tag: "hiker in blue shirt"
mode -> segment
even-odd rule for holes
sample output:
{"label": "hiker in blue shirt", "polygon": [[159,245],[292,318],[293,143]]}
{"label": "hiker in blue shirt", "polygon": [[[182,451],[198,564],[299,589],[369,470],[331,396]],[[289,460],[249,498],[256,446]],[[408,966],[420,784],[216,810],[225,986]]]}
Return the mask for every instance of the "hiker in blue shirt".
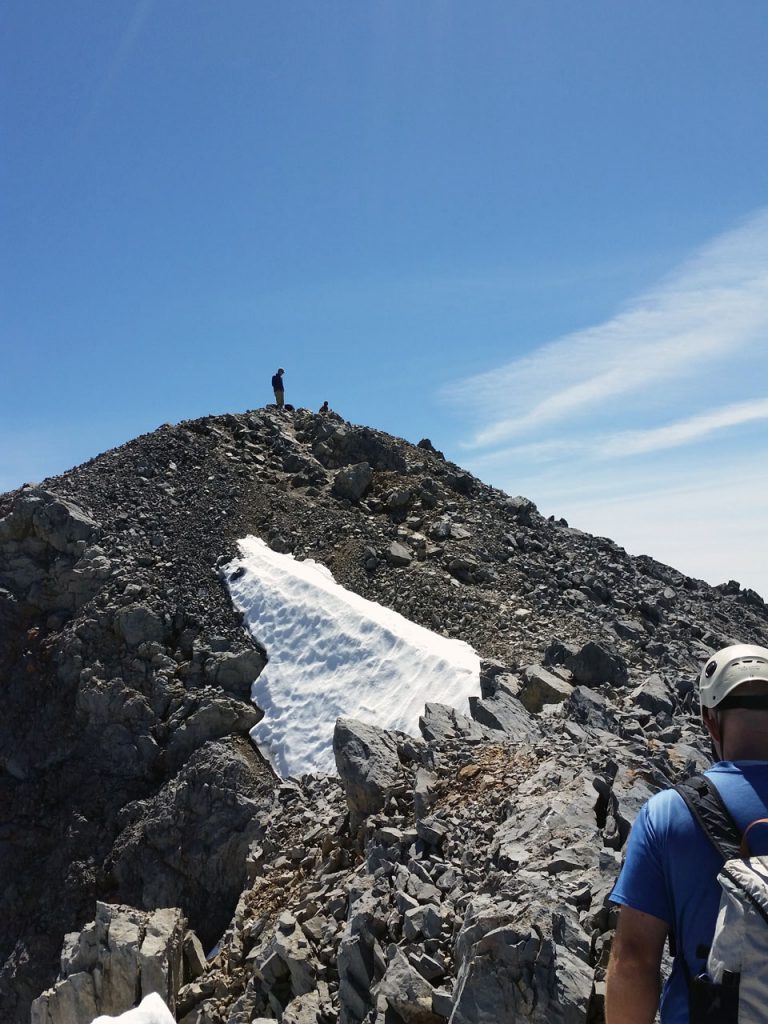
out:
{"label": "hiker in blue shirt", "polygon": [[271,381],[276,403],[279,409],[284,407],[284,389],[283,376],[285,371],[284,368],[278,368],[277,372],[272,377]]}
{"label": "hiker in blue shirt", "polygon": [[[606,998],[606,1024],[652,1024],[660,1003],[662,1024],[689,1024],[689,981],[705,971],[708,948],[714,935],[721,891],[716,878],[724,863],[678,792],[673,789],[654,795],[641,810],[630,832],[624,865],[610,899],[621,906],[607,975]],[[741,834],[752,824],[768,814],[768,648],[736,644],[715,654],[705,665],[699,683],[701,714],[719,761],[704,774],[720,795]],[[758,823],[749,833],[750,852],[754,855],[768,854],[768,825]],[[673,940],[675,958],[671,974],[660,994],[660,966],[667,936]]]}

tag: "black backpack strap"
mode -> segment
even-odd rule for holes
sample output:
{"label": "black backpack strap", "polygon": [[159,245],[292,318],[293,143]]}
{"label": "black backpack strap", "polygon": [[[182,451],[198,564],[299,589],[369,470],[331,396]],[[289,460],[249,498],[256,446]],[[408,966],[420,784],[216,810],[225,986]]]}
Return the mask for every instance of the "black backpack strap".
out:
{"label": "black backpack strap", "polygon": [[694,818],[721,858],[725,861],[740,856],[741,833],[716,787],[706,776],[698,774],[674,788],[685,802]]}
{"label": "black backpack strap", "polygon": [[[674,788],[686,804],[694,819],[723,861],[739,856],[741,837],[738,827],[714,784],[705,775],[697,774]],[[677,948],[676,936],[670,930],[669,937],[670,955],[674,958],[679,956],[690,991],[693,982],[691,970],[681,950]],[[696,950],[696,957],[705,960],[709,952],[709,946],[699,945]]]}

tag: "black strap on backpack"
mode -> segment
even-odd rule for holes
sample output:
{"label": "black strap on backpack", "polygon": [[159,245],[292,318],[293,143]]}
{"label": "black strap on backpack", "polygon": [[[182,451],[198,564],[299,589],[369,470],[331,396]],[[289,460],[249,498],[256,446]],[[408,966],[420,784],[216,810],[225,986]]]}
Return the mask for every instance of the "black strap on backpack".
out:
{"label": "black strap on backpack", "polygon": [[704,775],[698,774],[674,788],[685,802],[694,818],[720,857],[725,861],[740,856],[741,834],[735,821],[714,784]]}
{"label": "black strap on backpack", "polygon": [[[735,821],[714,784],[704,774],[697,774],[675,788],[686,804],[694,819],[723,861],[739,856],[741,835]],[[679,955],[675,935],[670,930],[669,937],[669,946],[670,954],[673,958]],[[697,957],[704,960],[709,952],[709,946],[699,945],[696,950]],[[690,986],[692,979],[691,972],[681,952],[680,959]]]}

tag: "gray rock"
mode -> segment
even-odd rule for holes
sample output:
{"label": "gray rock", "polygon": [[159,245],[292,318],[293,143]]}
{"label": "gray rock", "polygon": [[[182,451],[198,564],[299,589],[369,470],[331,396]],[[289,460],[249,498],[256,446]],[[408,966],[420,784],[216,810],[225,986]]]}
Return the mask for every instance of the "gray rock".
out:
{"label": "gray rock", "polygon": [[411,941],[421,935],[427,938],[438,938],[442,930],[443,924],[443,918],[437,906],[430,904],[420,905],[405,912],[403,920],[403,928],[405,937]]}
{"label": "gray rock", "polygon": [[316,1024],[320,1018],[321,1002],[319,993],[315,990],[296,997],[286,1006],[281,1019],[283,1024]]}
{"label": "gray rock", "polygon": [[257,679],[266,664],[266,658],[264,652],[255,648],[236,653],[226,652],[213,654],[205,665],[205,676],[214,684],[244,700],[249,700],[253,682]]}
{"label": "gray rock", "polygon": [[246,878],[245,860],[251,843],[265,836],[259,818],[263,815],[268,793],[258,756],[248,740],[225,739],[208,742],[194,752],[182,769],[151,798],[126,805],[119,818],[122,828],[115,841],[109,863],[116,882],[135,906],[183,906],[193,928],[209,948],[219,939],[227,925]]}
{"label": "gray rock", "polygon": [[462,582],[471,583],[478,568],[478,562],[474,559],[464,556],[454,556],[447,561],[447,568],[450,574]]}
{"label": "gray rock", "polygon": [[594,642],[590,641],[581,647],[577,654],[569,656],[565,662],[565,666],[571,671],[576,682],[589,686],[605,682],[621,687],[626,685],[628,678],[627,665],[625,659],[616,652],[608,649]]}
{"label": "gray rock", "polygon": [[378,991],[379,997],[385,999],[389,1008],[408,1024],[436,1024],[437,1019],[432,1008],[433,987],[412,967],[400,949],[394,945],[389,947],[388,956],[389,960],[386,971],[379,985]]}
{"label": "gray rock", "polygon": [[196,979],[202,975],[206,968],[206,959],[203,947],[199,939],[195,933],[189,930],[184,937],[183,944],[184,974],[186,978]]}
{"label": "gray rock", "polygon": [[339,977],[340,1024],[359,1024],[369,1011],[371,1004],[370,990],[373,978],[373,962],[372,951],[360,935],[346,934],[342,939],[338,949],[337,966]]}
{"label": "gray rock", "polygon": [[387,551],[387,560],[393,566],[397,566],[404,567],[410,565],[413,559],[411,551],[403,544],[397,541],[392,542]]}
{"label": "gray rock", "polygon": [[520,702],[530,713],[539,713],[545,704],[561,703],[570,697],[573,687],[552,673],[539,666],[533,665],[524,669],[523,674],[525,680],[519,695]]}
{"label": "gray rock", "polygon": [[450,739],[460,739],[468,743],[479,743],[489,738],[489,731],[474,720],[469,718],[450,706],[428,702],[425,706],[424,714],[419,719],[419,728],[425,740],[430,741],[444,741]]}
{"label": "gray rock", "polygon": [[434,786],[437,781],[437,777],[431,772],[423,768],[419,768],[416,773],[413,793],[414,795],[414,814],[417,821],[426,815],[432,802]]}
{"label": "gray rock", "polygon": [[584,1024],[592,981],[592,972],[589,966],[554,941],[543,908],[531,907],[527,914],[537,916],[535,927],[514,920],[512,911],[507,912],[508,923],[486,930],[470,917],[464,929],[473,935],[473,942],[460,941],[462,952],[452,1014],[450,1018],[451,1024],[490,1024],[499,1020],[530,1020],[540,1024]]}
{"label": "gray rock", "polygon": [[79,933],[68,936],[62,953],[60,982],[33,1001],[31,1015],[32,1024],[83,1024],[98,1014],[120,1014],[151,993],[158,993],[172,1011],[182,976],[182,947],[186,923],[179,909],[167,908],[148,913],[130,907],[97,903],[96,918]]}
{"label": "gray rock", "polygon": [[636,705],[654,714],[663,713],[671,715],[674,707],[667,685],[660,675],[654,674],[645,679],[632,693],[632,697]]}
{"label": "gray rock", "polygon": [[367,491],[373,478],[373,468],[366,462],[361,462],[354,465],[347,466],[339,470],[335,475],[333,483],[333,491],[338,497],[345,498],[353,502],[359,501]]}
{"label": "gray rock", "polygon": [[246,735],[263,717],[263,712],[254,706],[224,695],[207,687],[186,700],[182,706],[170,719],[171,736],[167,748],[167,755],[170,763],[175,765],[187,760],[192,753],[209,741],[231,735]]}
{"label": "gray rock", "polygon": [[391,793],[402,789],[404,784],[404,772],[399,759],[397,741],[391,733],[352,719],[339,718],[334,729],[333,746],[336,765],[346,796],[353,828],[357,828],[368,815],[380,810]]}
{"label": "gray rock", "polygon": [[645,630],[642,624],[634,620],[622,619],[614,621],[614,629],[617,635],[623,639],[631,641],[635,643],[646,640],[648,635]]}
{"label": "gray rock", "polygon": [[616,712],[603,695],[596,691],[584,686],[575,686],[565,706],[566,713],[578,723],[594,731],[603,731],[613,733],[618,733],[620,728]]}
{"label": "gray rock", "polygon": [[391,491],[387,498],[387,508],[390,514],[395,517],[404,517],[413,500],[413,493],[410,488],[401,488]]}
{"label": "gray rock", "polygon": [[162,619],[146,605],[136,603],[119,609],[115,616],[115,629],[117,633],[126,643],[130,647],[136,647],[145,642],[164,642],[166,630]]}
{"label": "gray rock", "polygon": [[40,496],[43,500],[35,505],[32,520],[36,534],[53,548],[67,554],[80,554],[98,531],[98,524],[80,508],[73,503],[43,491],[38,491],[36,496]]}
{"label": "gray rock", "polygon": [[471,714],[476,721],[487,728],[505,733],[507,737],[517,742],[535,740],[540,734],[536,722],[518,699],[500,691],[494,696],[484,700],[474,697],[469,698]]}

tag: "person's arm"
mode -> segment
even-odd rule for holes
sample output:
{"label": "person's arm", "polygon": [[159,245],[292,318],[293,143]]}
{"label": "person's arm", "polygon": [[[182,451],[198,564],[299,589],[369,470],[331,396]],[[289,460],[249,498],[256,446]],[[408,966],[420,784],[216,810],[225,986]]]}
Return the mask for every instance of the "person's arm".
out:
{"label": "person's arm", "polygon": [[660,967],[668,926],[661,919],[624,905],[620,910],[618,924],[612,944],[606,983],[606,1024],[652,1024],[659,1004],[660,990]]}

